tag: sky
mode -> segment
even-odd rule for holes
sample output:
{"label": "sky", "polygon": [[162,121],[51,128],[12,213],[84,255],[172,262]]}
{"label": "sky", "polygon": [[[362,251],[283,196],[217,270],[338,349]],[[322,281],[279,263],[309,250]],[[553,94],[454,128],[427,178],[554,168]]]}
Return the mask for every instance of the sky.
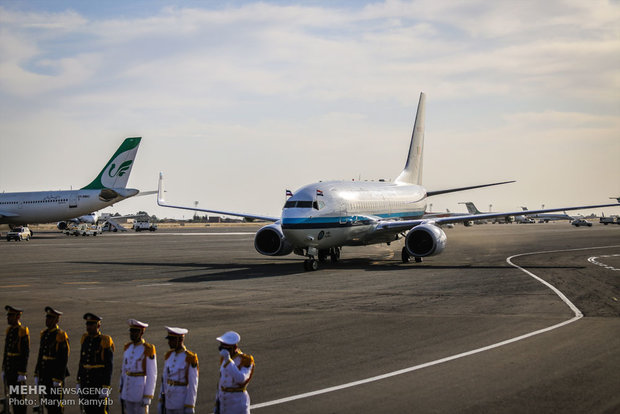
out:
{"label": "sky", "polygon": [[[395,179],[404,166],[420,91],[427,95],[423,185],[430,191],[514,179],[514,184],[430,198],[433,211],[466,211],[458,202],[474,201],[481,210],[512,211],[517,209],[606,203],[620,194],[620,0],[476,1],[459,2],[436,0],[404,1],[104,1],[0,1],[0,192],[82,188],[95,177],[125,137],[143,137],[128,185],[143,191],[156,190],[159,171],[165,173],[166,199],[170,203],[275,216],[280,214],[286,192],[320,180]],[[143,210],[161,217],[189,217],[193,213],[158,207],[154,196],[141,196],[118,203],[105,211],[127,214]]]}

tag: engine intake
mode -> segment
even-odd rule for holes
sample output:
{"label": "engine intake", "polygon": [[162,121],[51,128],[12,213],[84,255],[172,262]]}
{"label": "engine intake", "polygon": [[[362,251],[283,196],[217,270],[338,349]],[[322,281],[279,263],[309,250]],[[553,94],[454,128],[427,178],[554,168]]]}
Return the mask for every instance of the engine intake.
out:
{"label": "engine intake", "polygon": [[254,242],[255,248],[260,254],[271,256],[281,256],[290,254],[293,250],[293,246],[288,242],[283,234],[280,224],[271,224],[261,228],[256,234]]}
{"label": "engine intake", "polygon": [[447,238],[442,229],[432,224],[421,224],[411,229],[406,236],[405,243],[406,248],[410,255],[414,257],[425,257],[440,254],[446,246]]}

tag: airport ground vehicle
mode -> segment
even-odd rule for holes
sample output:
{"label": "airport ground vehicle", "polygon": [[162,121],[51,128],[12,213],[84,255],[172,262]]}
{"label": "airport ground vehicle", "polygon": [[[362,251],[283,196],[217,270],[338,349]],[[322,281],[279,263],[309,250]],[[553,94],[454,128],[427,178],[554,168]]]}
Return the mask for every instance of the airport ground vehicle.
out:
{"label": "airport ground vehicle", "polygon": [[571,223],[572,225],[577,227],[584,226],[591,227],[592,225],[593,224],[583,219],[576,219]]}
{"label": "airport ground vehicle", "polygon": [[8,232],[6,238],[7,241],[15,240],[16,241],[20,241],[24,240],[29,241],[31,237],[32,234],[28,227],[22,226],[18,227],[16,227]]}
{"label": "airport ground vehicle", "polygon": [[150,223],[147,218],[146,220],[142,219],[143,220],[138,220],[134,221],[132,228],[133,229],[137,232],[144,230],[147,231],[153,231],[157,230],[157,224],[155,223]]}
{"label": "airport ground vehicle", "polygon": [[606,225],[609,224],[619,224],[620,226],[620,216],[613,217],[608,217],[602,216],[604,217],[600,217],[599,223]]}
{"label": "airport ground vehicle", "polygon": [[102,233],[101,226],[93,225],[85,223],[78,224],[80,225],[67,228],[65,231],[65,235],[84,236],[88,236],[92,235],[95,236]]}

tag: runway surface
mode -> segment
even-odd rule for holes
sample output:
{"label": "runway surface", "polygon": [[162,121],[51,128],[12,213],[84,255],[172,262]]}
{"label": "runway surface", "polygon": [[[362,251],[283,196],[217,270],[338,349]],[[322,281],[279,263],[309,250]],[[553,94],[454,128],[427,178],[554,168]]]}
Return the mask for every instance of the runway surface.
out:
{"label": "runway surface", "polygon": [[[127,318],[135,318],[150,323],[144,339],[157,345],[160,373],[167,348],[164,325],[189,328],[186,343],[200,358],[200,379],[197,412],[210,412],[217,383],[219,355],[215,338],[227,330],[236,330],[242,335],[241,348],[255,357],[257,370],[249,388],[255,413],[334,413],[433,412],[438,413],[523,412],[612,413],[620,410],[620,225],[575,228],[565,223],[524,225],[488,225],[447,229],[448,245],[444,253],[417,264],[400,264],[401,243],[359,248],[344,248],[341,263],[325,263],[318,272],[303,272],[302,258],[293,255],[275,258],[258,255],[253,246],[253,228],[212,228],[104,235],[95,237],[69,237],[55,233],[37,233],[31,242],[0,242],[0,302],[24,308],[23,321],[31,330],[30,384],[38,347],[38,332],[44,328],[44,307],[49,305],[66,312],[60,325],[69,332],[72,343],[69,386],[74,385],[85,311],[104,316],[102,332],[111,335],[116,343],[114,391],[118,383],[123,343],[128,342]],[[585,316],[580,319],[567,303],[532,274],[553,285]],[[510,260],[532,275],[507,263],[507,257],[516,256]],[[532,334],[565,323],[554,330]],[[121,412],[117,404],[111,412]]]}

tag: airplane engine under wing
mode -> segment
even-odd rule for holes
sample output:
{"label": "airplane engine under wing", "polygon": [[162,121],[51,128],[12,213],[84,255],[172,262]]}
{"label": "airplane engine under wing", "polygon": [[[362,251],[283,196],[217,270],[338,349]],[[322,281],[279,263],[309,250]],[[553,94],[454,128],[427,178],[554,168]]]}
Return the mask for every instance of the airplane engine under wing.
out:
{"label": "airplane engine under wing", "polygon": [[421,224],[411,229],[407,234],[405,241],[406,248],[410,255],[414,257],[425,257],[440,254],[446,246],[447,238],[442,229],[435,225],[431,224]]}
{"label": "airplane engine under wing", "polygon": [[58,230],[65,230],[67,227],[67,222],[63,221],[61,221],[57,223],[57,226]]}
{"label": "airplane engine under wing", "polygon": [[293,246],[288,242],[283,234],[280,224],[275,223],[263,227],[256,233],[254,242],[255,248],[260,254],[271,256],[281,256],[290,254],[293,250]]}

